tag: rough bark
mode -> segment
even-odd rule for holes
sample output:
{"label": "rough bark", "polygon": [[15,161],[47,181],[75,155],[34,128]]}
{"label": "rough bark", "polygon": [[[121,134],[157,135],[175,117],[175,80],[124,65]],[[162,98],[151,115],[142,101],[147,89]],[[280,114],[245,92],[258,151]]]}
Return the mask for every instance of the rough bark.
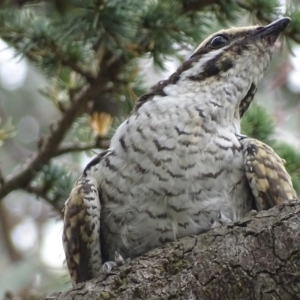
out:
{"label": "rough bark", "polygon": [[50,295],[46,299],[161,299],[264,299],[300,299],[300,239],[299,235],[300,223],[300,200],[281,204],[268,211],[263,211],[253,216],[249,216],[234,224],[218,228],[197,236],[187,237],[154,250],[128,263],[116,270],[115,274],[101,277],[79,285],[64,293],[57,293]]}

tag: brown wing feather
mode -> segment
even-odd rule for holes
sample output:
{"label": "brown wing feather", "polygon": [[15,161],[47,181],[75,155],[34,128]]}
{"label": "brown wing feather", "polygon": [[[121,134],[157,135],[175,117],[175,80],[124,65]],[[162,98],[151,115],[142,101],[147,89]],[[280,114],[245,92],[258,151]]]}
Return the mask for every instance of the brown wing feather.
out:
{"label": "brown wing feather", "polygon": [[274,151],[271,147],[257,140],[250,138],[243,138],[241,142],[243,146],[245,170],[253,194],[255,198],[257,209],[261,210],[270,208],[286,200],[290,200],[296,198],[296,193],[293,187],[290,175],[287,172],[284,166],[284,162]]}
{"label": "brown wing feather", "polygon": [[90,279],[100,274],[100,270],[102,263],[100,245],[100,203],[96,186],[90,177],[81,177],[76,183],[68,199],[65,204],[64,213],[64,219],[63,242],[68,267],[73,285]]}

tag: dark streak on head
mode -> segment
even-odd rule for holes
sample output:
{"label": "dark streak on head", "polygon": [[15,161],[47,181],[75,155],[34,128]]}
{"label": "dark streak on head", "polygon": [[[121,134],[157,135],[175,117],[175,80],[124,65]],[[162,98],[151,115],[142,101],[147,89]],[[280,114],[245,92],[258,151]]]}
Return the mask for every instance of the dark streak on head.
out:
{"label": "dark streak on head", "polygon": [[166,86],[172,84],[172,85],[176,84],[179,79],[181,74],[185,71],[187,70],[204,55],[211,51],[207,48],[201,48],[200,50],[196,52],[186,61],[167,79],[159,82],[150,89],[150,92],[140,97],[135,107],[135,111],[137,111],[144,103],[150,101],[148,100],[152,100],[155,95],[164,96],[166,96],[164,89]]}
{"label": "dark streak on head", "polygon": [[223,61],[221,58],[223,54],[224,53],[221,53],[214,58],[208,61],[203,67],[203,72],[200,73],[195,76],[190,76],[188,77],[190,80],[199,81],[205,80],[206,78],[217,75],[221,72],[225,72],[229,70],[229,69],[233,67],[233,63],[231,59],[227,58],[226,57]]}

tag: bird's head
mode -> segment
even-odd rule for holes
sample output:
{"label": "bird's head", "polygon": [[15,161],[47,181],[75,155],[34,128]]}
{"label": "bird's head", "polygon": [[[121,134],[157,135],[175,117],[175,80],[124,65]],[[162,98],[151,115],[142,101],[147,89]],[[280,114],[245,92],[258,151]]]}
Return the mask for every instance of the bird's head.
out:
{"label": "bird's head", "polygon": [[[212,76],[216,73],[226,71],[235,66],[238,67],[238,63],[234,63],[241,59],[243,63],[242,65],[247,64],[246,59],[254,66],[267,64],[264,61],[269,61],[273,46],[279,34],[286,28],[290,21],[290,18],[285,17],[280,19],[279,19],[266,26],[260,26],[234,27],[225,30],[221,30],[207,38],[199,45],[189,59],[195,62],[201,63],[201,69],[207,72],[206,77],[210,75]],[[204,75],[205,72],[200,72]],[[216,70],[218,66],[219,71]]]}
{"label": "bird's head", "polygon": [[241,117],[248,107],[253,98],[257,86],[260,81],[273,53],[273,46],[279,34],[286,28],[290,21],[290,18],[284,17],[266,26],[254,26],[234,28],[219,31],[206,39],[200,44],[186,63],[190,67],[182,72],[180,76],[182,80],[206,81],[206,85],[211,85],[215,88],[219,87],[224,89],[229,93],[234,93],[227,99],[235,101],[238,106]]}
{"label": "bird's head", "polygon": [[200,44],[188,60],[183,63],[174,74],[170,76],[168,80],[159,82],[152,90],[149,94],[141,98],[137,106],[141,106],[149,98],[146,96],[155,95],[165,96],[168,95],[178,95],[178,93],[190,93],[192,90],[196,96],[199,91],[203,100],[203,94],[206,94],[220,105],[220,109],[227,115],[228,119],[234,117],[241,117],[247,109],[253,98],[257,87],[270,60],[273,50],[273,46],[279,34],[286,28],[290,21],[290,18],[284,17],[266,26],[254,26],[234,28],[219,31],[206,39]]}

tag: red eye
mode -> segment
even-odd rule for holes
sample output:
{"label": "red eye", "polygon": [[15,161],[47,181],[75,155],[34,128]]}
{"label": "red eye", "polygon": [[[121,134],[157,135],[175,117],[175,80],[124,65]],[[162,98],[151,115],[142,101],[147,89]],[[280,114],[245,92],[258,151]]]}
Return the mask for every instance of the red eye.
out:
{"label": "red eye", "polygon": [[212,48],[216,49],[220,48],[224,46],[228,43],[228,39],[224,36],[222,35],[218,35],[216,36],[210,41],[209,46]]}

